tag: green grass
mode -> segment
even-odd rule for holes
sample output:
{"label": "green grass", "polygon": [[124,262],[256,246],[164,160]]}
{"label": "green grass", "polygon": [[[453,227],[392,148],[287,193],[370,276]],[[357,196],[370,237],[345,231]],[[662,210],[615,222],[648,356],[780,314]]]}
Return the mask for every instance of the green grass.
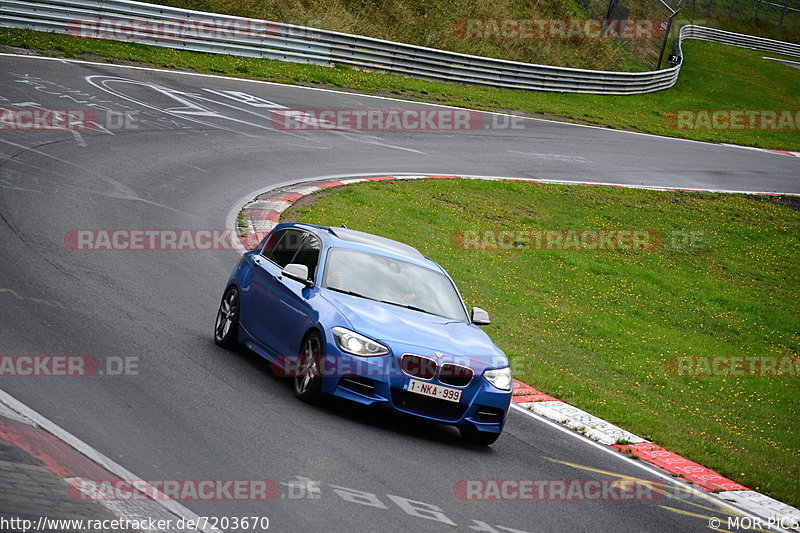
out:
{"label": "green grass", "polygon": [[[183,8],[291,23],[465,53],[526,62],[603,70],[651,70],[655,66],[660,49],[660,39],[629,41],[599,40],[464,40],[453,29],[457,20],[468,18],[532,19],[571,18],[604,18],[608,2],[604,0],[549,0],[545,2],[532,2],[516,0],[494,0],[490,2],[479,0],[452,2],[433,0],[317,0],[313,2],[299,2],[288,0],[154,0],[153,3]],[[680,12],[677,21],[707,25],[721,29],[793,42],[800,42],[800,28],[797,17],[788,16],[783,27],[778,26],[774,16],[765,16],[763,8],[761,20],[752,20],[752,2],[736,0],[738,8],[730,18],[726,6],[733,0],[715,1],[715,10],[709,12],[704,9]],[[665,20],[666,10],[657,2],[622,2],[630,10],[629,17]]]}
{"label": "green grass", "polygon": [[[464,53],[527,62],[606,70],[650,70],[655,63],[660,44],[660,39],[630,41],[588,39],[570,40],[463,39],[455,29],[457,21],[464,19],[518,19],[603,18],[608,0],[549,0],[545,2],[531,2],[516,0],[468,1],[414,0],[317,0],[313,2],[299,2],[288,0],[256,0],[245,2],[238,0],[156,0],[157,4],[303,25]],[[653,17],[659,10],[647,3],[637,2],[632,7],[631,17]]]}
{"label": "green grass", "polygon": [[[714,10],[710,13],[705,9],[701,8],[695,9],[687,9],[681,12],[678,17],[690,23],[708,26],[734,32],[758,36],[795,43],[800,42],[800,17],[787,15],[782,26],[778,24],[779,14],[772,10],[766,17],[761,15],[757,21],[753,19],[754,2],[750,0],[736,0],[737,8],[745,8],[740,11],[736,10],[731,15],[727,9]],[[726,0],[725,4],[730,8],[730,1]],[[721,6],[721,2],[715,2],[716,6]],[[765,11],[761,10],[762,15]]]}
{"label": "green grass", "polygon": [[[698,24],[738,33],[758,36],[795,43],[800,42],[800,26],[797,22],[800,18],[796,17],[787,17],[784,26],[779,26],[771,19],[761,19],[757,21],[752,19],[752,12],[736,14],[730,16],[725,12],[715,12],[711,16],[705,11],[701,9],[684,11],[680,15],[689,23]],[[741,5],[741,0],[737,0],[737,4]]]}
{"label": "green grass", "polygon": [[[485,329],[510,357],[516,378],[713,469],[740,483],[800,507],[800,381],[795,377],[684,377],[667,372],[667,358],[685,355],[795,355],[800,353],[800,254],[800,212],[790,209],[788,199],[733,195],[463,180],[427,180],[360,184],[319,193],[314,203],[287,211],[282,218],[326,225],[341,225],[394,238],[413,245],[443,265],[455,279],[468,306],[478,305],[491,312],[493,323]],[[463,251],[451,245],[451,234],[469,229],[636,229],[693,231],[702,236],[702,249],[663,249],[643,251]]]}
{"label": "green grass", "polygon": [[618,96],[547,93],[440,83],[394,75],[363,72],[344,67],[331,68],[266,60],[196,53],[122,42],[79,39],[64,35],[0,28],[0,45],[38,50],[48,55],[106,60],[142,62],[156,66],[295,84],[326,86],[485,110],[505,110],[621,129],[706,141],[731,143],[777,149],[800,150],[800,130],[675,130],[666,123],[665,112],[686,109],[796,109],[800,96],[800,70],[776,62],[761,60],[763,53],[712,43],[692,41],[685,44],[686,61],[678,82],[672,89],[644,95]]}

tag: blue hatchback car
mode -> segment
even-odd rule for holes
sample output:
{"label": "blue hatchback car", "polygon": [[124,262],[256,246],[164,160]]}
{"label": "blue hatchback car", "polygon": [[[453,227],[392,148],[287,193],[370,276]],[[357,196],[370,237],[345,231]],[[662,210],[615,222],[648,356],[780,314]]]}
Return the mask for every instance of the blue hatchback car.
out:
{"label": "blue hatchback car", "polygon": [[452,280],[442,267],[410,246],[382,237],[349,229],[290,223],[277,225],[256,248],[244,254],[227,283],[215,323],[214,334],[216,344],[231,349],[241,344],[268,360],[275,369],[293,378],[295,394],[303,401],[314,402],[328,394],[366,405],[380,405],[422,418],[457,426],[466,440],[488,446],[501,435],[512,397],[512,375],[506,356],[478,326],[489,324],[489,314],[475,306],[469,314]]}

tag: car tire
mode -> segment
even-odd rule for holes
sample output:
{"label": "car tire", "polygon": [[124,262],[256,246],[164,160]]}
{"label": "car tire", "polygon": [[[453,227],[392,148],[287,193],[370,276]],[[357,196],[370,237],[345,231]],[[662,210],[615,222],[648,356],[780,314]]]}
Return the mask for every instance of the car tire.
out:
{"label": "car tire", "polygon": [[301,345],[297,375],[293,379],[294,391],[297,398],[308,403],[316,403],[322,398],[322,376],[320,371],[323,355],[323,341],[321,335],[315,331],[306,336]]}
{"label": "car tire", "polygon": [[478,431],[474,426],[464,426],[459,428],[463,440],[472,444],[484,446],[488,446],[494,443],[499,438],[500,433]]}
{"label": "car tire", "polygon": [[214,340],[216,344],[224,348],[233,349],[238,346],[238,333],[240,304],[239,291],[235,286],[231,286],[225,292],[222,298],[215,322],[214,331]]}

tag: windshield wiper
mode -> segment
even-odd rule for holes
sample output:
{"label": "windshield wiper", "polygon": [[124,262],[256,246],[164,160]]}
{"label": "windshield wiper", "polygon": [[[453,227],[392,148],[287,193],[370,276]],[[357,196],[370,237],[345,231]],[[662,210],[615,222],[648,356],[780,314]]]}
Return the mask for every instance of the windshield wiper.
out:
{"label": "windshield wiper", "polygon": [[434,313],[428,310],[411,305],[395,302],[383,300],[380,300],[380,302],[405,308],[429,314],[436,316],[441,316]]}
{"label": "windshield wiper", "polygon": [[332,287],[326,287],[327,289],[349,295],[366,299],[374,301],[378,301],[377,299],[349,290]]}
{"label": "windshield wiper", "polygon": [[374,301],[405,308],[428,314],[435,316],[442,316],[425,309],[411,305],[385,300],[379,300],[350,290],[331,287],[325,287],[328,289],[337,292]]}

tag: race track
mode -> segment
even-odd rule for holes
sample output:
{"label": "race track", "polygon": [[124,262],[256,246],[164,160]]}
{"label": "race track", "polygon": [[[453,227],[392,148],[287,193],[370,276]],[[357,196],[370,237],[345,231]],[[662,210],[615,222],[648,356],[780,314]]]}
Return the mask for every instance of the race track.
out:
{"label": "race track", "polygon": [[[485,175],[743,191],[800,193],[800,158],[752,150],[534,120],[517,129],[484,128],[458,132],[306,132],[277,130],[269,119],[274,109],[361,109],[426,107],[351,94],[170,72],[14,56],[0,56],[2,107],[65,109],[91,107],[103,118],[108,110],[134,113],[136,128],[74,132],[0,132],[0,334],[3,354],[87,354],[100,359],[110,356],[139,357],[139,375],[40,379],[2,378],[1,388],[144,479],[267,478],[286,483],[299,475],[320,483],[321,498],[256,502],[185,502],[198,515],[268,515],[274,531],[487,531],[478,520],[500,531],[707,531],[707,520],[690,513],[726,515],[716,504],[678,501],[518,502],[468,502],[454,497],[453,487],[459,480],[477,478],[567,479],[596,477],[600,474],[560,462],[648,479],[661,479],[655,474],[540,420],[512,410],[505,434],[491,449],[465,446],[454,428],[422,424],[340,404],[314,408],[295,400],[289,383],[273,376],[266,365],[254,355],[230,353],[215,346],[210,335],[221,291],[238,255],[232,251],[168,252],[89,252],[68,250],[63,237],[71,229],[124,228],[138,229],[223,228],[229,212],[243,196],[276,183],[332,175],[419,173]],[[442,509],[418,517],[389,496],[412,499]],[[333,486],[371,493],[357,502],[336,492]]]}

